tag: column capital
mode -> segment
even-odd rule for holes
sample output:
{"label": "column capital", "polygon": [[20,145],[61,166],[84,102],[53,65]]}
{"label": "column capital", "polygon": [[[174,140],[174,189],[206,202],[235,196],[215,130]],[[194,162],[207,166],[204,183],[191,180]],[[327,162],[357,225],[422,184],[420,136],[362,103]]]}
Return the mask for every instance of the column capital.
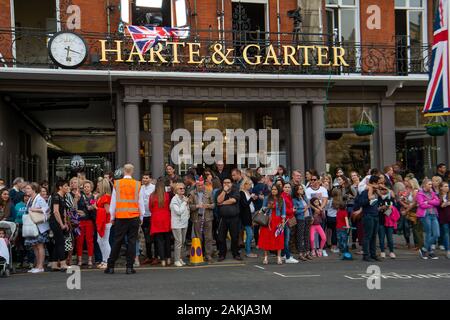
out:
{"label": "column capital", "polygon": [[396,104],[395,101],[387,100],[382,100],[380,104],[383,107],[395,107]]}
{"label": "column capital", "polygon": [[294,101],[290,101],[289,104],[291,107],[296,106],[302,106],[307,105],[308,101],[306,100],[296,100]]}
{"label": "column capital", "polygon": [[324,106],[329,104],[329,101],[327,100],[313,100],[315,101],[311,101],[311,105],[314,106]]}
{"label": "column capital", "polygon": [[149,100],[149,104],[151,105],[158,104],[164,104],[168,102],[167,100]]}

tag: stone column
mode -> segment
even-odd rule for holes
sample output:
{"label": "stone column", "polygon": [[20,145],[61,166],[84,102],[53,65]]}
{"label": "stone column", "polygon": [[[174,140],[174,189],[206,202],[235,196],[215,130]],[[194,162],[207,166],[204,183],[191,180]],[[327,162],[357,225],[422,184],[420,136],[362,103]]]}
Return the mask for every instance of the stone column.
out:
{"label": "stone column", "polygon": [[164,171],[164,130],[163,107],[163,102],[152,102],[151,105],[151,152],[152,160],[151,162],[152,174],[155,179],[163,175]]}
{"label": "stone column", "polygon": [[[134,175],[135,179],[140,179],[141,172],[140,171],[140,129],[139,108],[138,103],[133,102],[131,103],[126,103],[125,108],[125,115],[126,149],[126,160],[125,162],[133,164],[135,168]],[[123,166],[122,162],[119,166]]]}
{"label": "stone column", "polygon": [[290,110],[290,160],[291,170],[300,170],[304,175],[305,167],[304,139],[303,112],[303,103],[291,103]]}
{"label": "stone column", "polygon": [[324,103],[313,103],[312,110],[312,148],[310,156],[314,165],[314,167],[318,172],[320,174],[326,171],[326,145],[325,134]]}
{"label": "stone column", "polygon": [[[379,163],[378,165],[381,170],[386,166],[396,164],[396,149],[395,126],[395,103],[392,101],[382,101],[379,114],[379,129],[379,135],[374,135],[374,138],[379,137]],[[373,144],[377,144],[375,140]]]}
{"label": "stone column", "polygon": [[124,114],[125,112],[123,103],[122,98],[118,93],[115,99],[117,99],[116,104],[116,135],[116,168],[111,168],[114,170],[113,171],[117,168],[122,166],[126,161],[126,156],[127,152],[126,145],[125,122]]}

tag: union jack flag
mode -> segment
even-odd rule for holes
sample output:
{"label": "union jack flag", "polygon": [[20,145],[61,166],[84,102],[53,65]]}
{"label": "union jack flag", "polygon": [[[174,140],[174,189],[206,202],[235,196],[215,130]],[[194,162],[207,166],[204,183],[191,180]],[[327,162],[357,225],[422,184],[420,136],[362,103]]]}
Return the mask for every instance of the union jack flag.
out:
{"label": "union jack flag", "polygon": [[445,114],[450,112],[449,104],[450,96],[450,81],[449,38],[448,25],[449,19],[449,0],[439,0],[439,4],[434,25],[434,38],[432,50],[432,66],[430,70],[430,78],[423,112],[431,115],[434,114]]}
{"label": "union jack flag", "polygon": [[138,26],[128,25],[127,29],[131,36],[137,48],[141,54],[144,54],[151,48],[161,41],[166,41],[170,39],[174,40],[187,38],[189,35],[189,27],[180,28],[164,27],[142,26]]}

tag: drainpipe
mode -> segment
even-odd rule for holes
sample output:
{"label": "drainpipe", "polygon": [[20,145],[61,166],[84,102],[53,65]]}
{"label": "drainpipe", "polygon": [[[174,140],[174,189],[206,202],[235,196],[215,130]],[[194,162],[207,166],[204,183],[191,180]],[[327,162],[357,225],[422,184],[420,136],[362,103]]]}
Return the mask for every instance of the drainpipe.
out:
{"label": "drainpipe", "polygon": [[221,29],[222,31],[221,9],[220,11],[220,0],[217,0],[216,2],[217,14],[216,12],[217,16],[218,34],[219,42],[221,42],[222,38]]}
{"label": "drainpipe", "polygon": [[278,49],[280,55],[281,53],[281,24],[280,7],[280,2],[281,1],[277,0],[277,27]]}
{"label": "drainpipe", "polygon": [[107,21],[107,31],[109,35],[111,32],[110,15],[111,8],[110,6],[110,2],[111,1],[107,0],[106,5]]}
{"label": "drainpipe", "polygon": [[222,27],[222,38],[224,42],[225,40],[225,24],[224,15],[225,17],[224,8],[224,0],[222,0],[221,11]]}

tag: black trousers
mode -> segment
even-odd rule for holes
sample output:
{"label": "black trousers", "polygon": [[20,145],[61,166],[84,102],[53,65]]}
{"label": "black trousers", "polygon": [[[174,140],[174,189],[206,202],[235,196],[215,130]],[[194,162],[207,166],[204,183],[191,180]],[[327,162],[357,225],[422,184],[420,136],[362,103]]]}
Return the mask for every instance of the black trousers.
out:
{"label": "black trousers", "polygon": [[239,256],[239,243],[238,245],[239,240],[240,224],[240,220],[239,216],[231,218],[220,218],[218,229],[218,235],[219,243],[218,247],[219,251],[219,257],[226,257],[227,251],[227,241],[226,243],[228,231],[230,232],[231,240],[231,250],[234,257]]}
{"label": "black trousers", "polygon": [[55,262],[62,261],[66,259],[65,246],[65,241],[64,232],[55,218],[51,218],[49,222],[50,227],[53,233],[53,243],[54,241],[53,249],[52,247],[49,251],[50,255],[49,260],[51,262]]}
{"label": "black trousers", "polygon": [[170,258],[171,256],[171,233],[169,232],[164,232],[162,233],[158,233],[154,234],[154,238],[158,253],[161,260],[165,260]]}
{"label": "black trousers", "polygon": [[365,214],[363,217],[364,236],[363,245],[364,256],[374,258],[376,257],[376,240],[378,232],[379,226],[379,219],[378,215],[369,215]]}
{"label": "black trousers", "polygon": [[[157,251],[157,246],[154,240],[154,237],[150,235],[151,223],[151,217],[143,217],[143,222],[141,227],[144,234],[146,249],[146,258],[151,259],[158,256]],[[152,249],[152,245],[154,245],[155,249],[154,251],[154,255],[153,256]]]}
{"label": "black trousers", "polygon": [[140,225],[140,218],[133,218],[131,219],[116,219],[114,224],[115,228],[115,233],[114,242],[108,262],[108,267],[113,268],[116,262],[119,257],[121,248],[126,236],[128,243],[126,257],[126,268],[133,268],[134,261],[136,254],[136,241],[138,237],[138,233]]}

